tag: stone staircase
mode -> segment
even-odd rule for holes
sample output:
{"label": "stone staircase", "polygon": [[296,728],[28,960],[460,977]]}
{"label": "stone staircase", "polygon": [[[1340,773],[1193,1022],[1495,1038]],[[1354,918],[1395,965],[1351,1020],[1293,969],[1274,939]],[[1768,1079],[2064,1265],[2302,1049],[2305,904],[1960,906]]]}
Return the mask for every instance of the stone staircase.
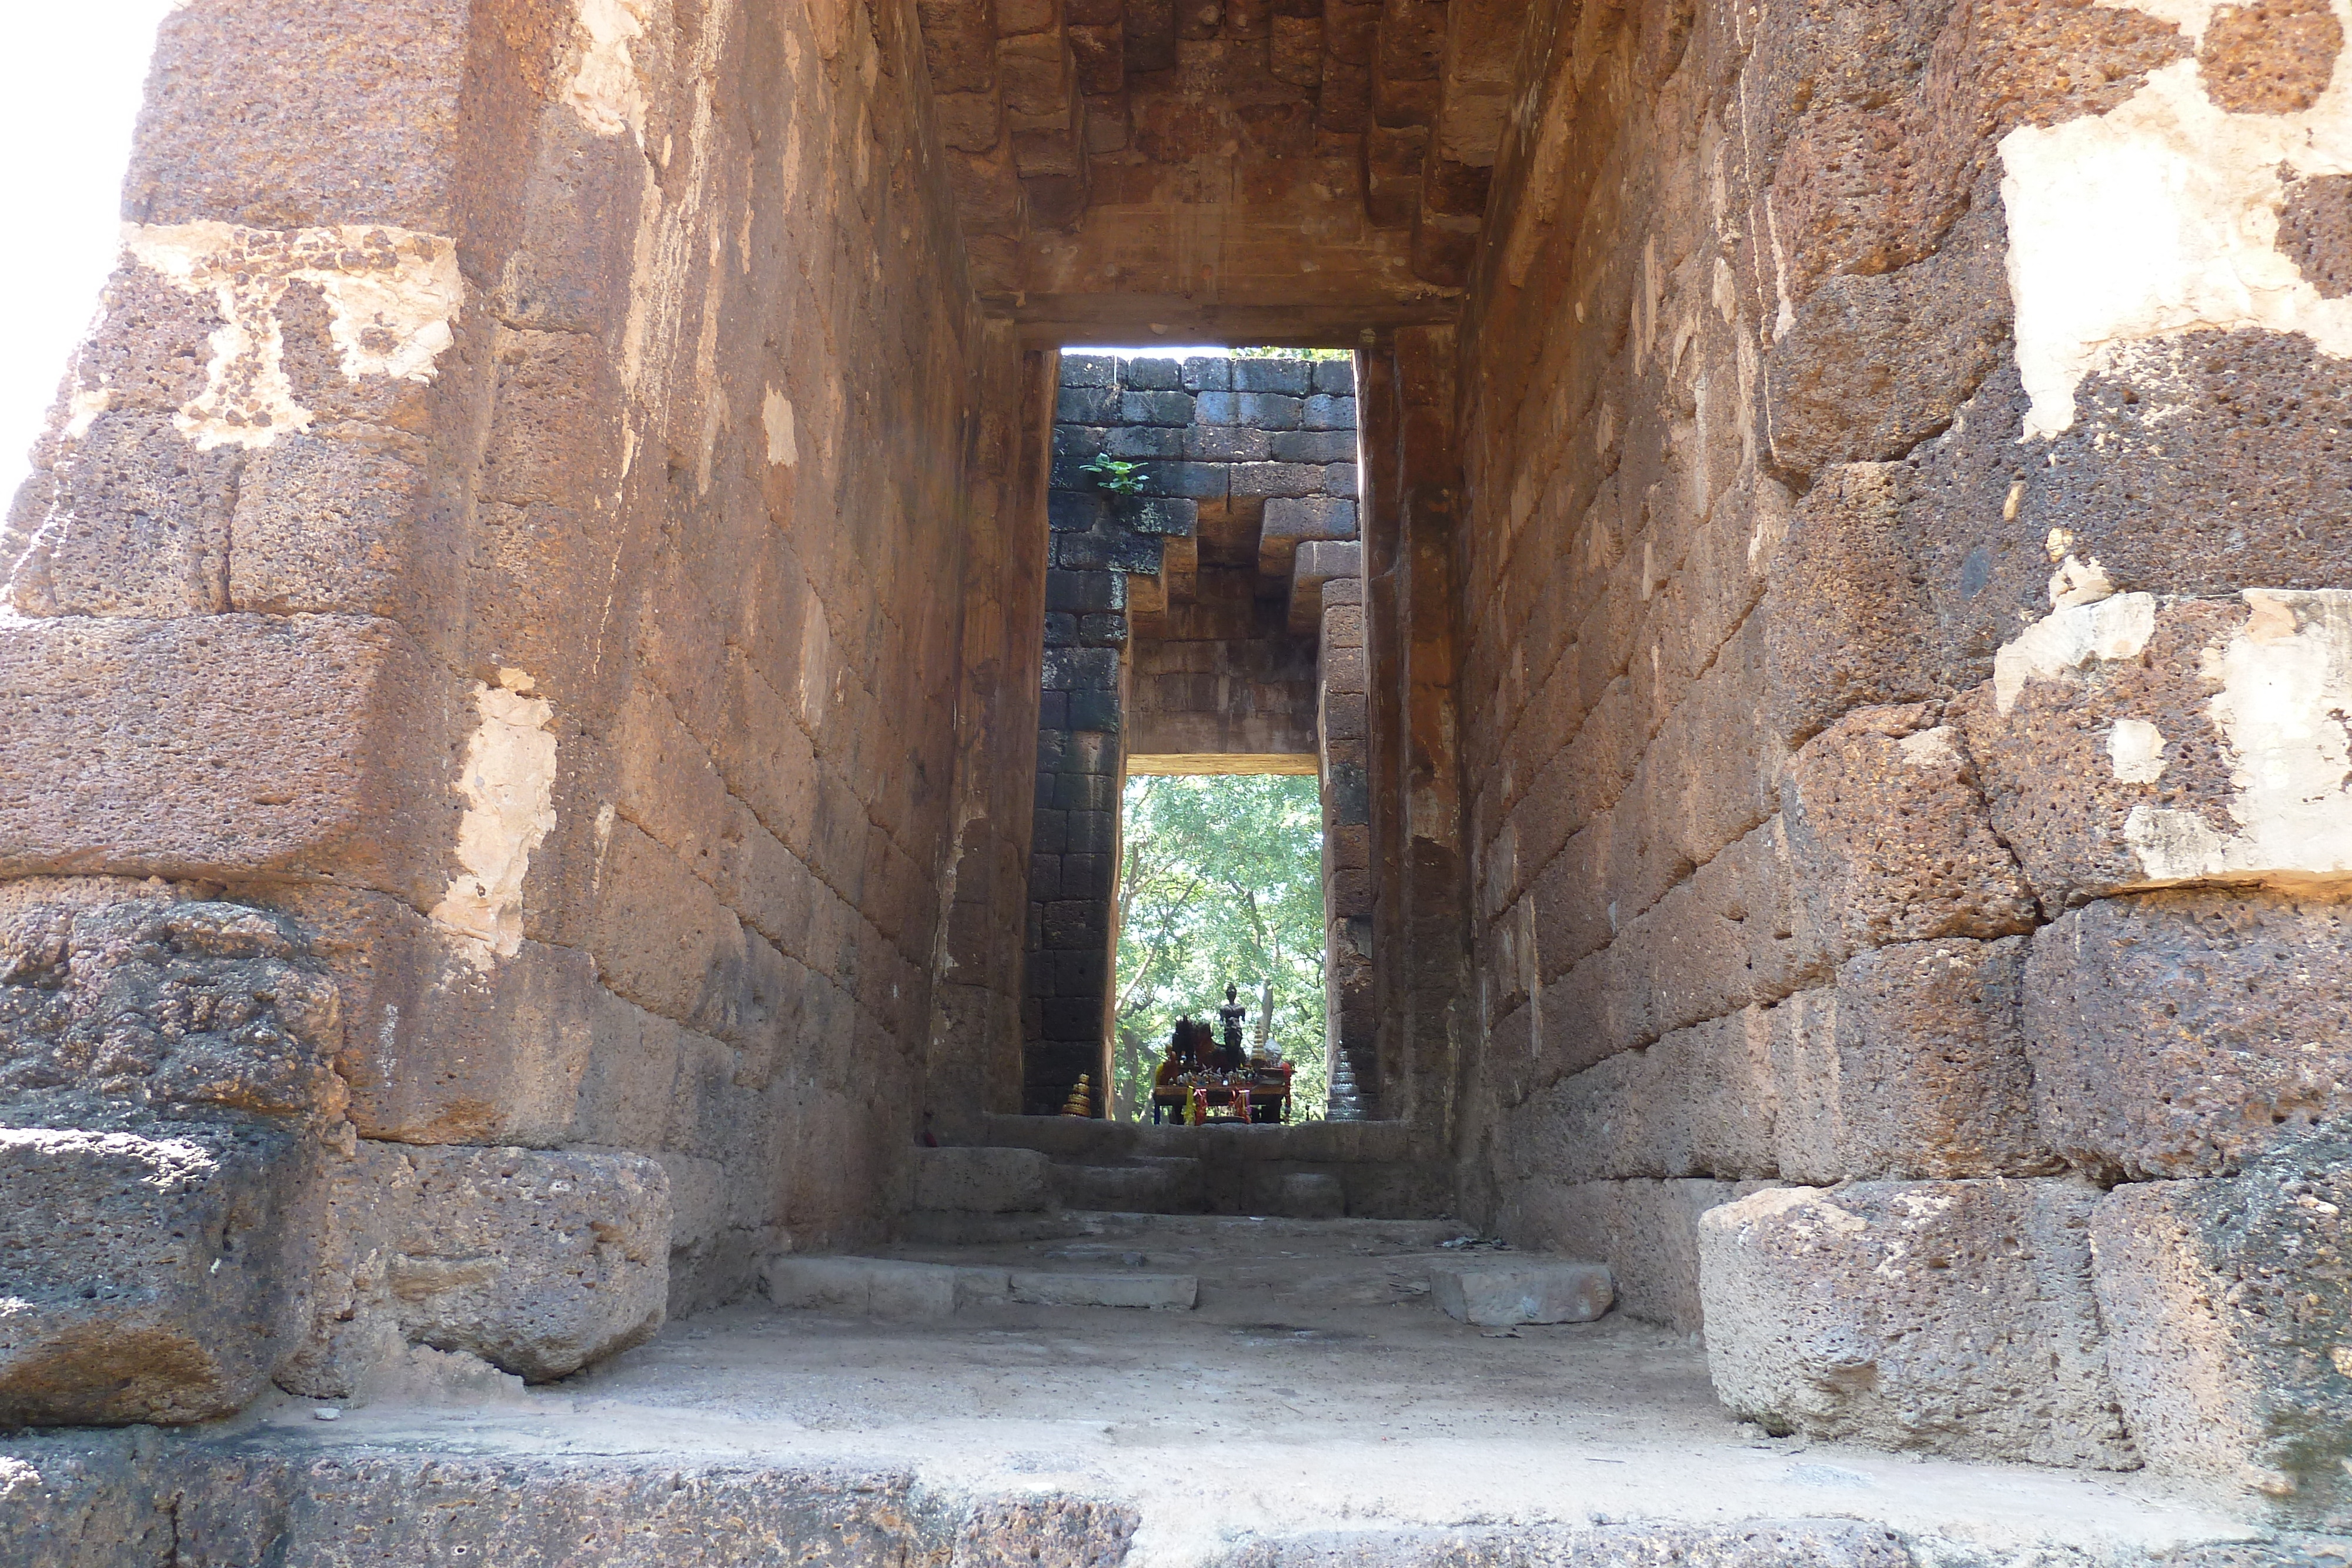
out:
{"label": "stone staircase", "polygon": [[[766,1295],[778,1307],[892,1319],[927,1319],[1012,1304],[1191,1310],[1198,1299],[1195,1275],[1146,1268],[1147,1256],[1228,1257],[1236,1239],[1284,1236],[1309,1250],[1370,1238],[1388,1248],[1408,1242],[1425,1253],[1462,1229],[1442,1215],[1350,1216],[1349,1166],[1390,1164],[1360,1156],[1396,1152],[1397,1138],[1364,1128],[1334,1134],[1291,1128],[1145,1128],[1070,1119],[1000,1118],[989,1131],[1011,1142],[917,1150],[913,1210],[901,1221],[896,1244],[873,1256],[778,1256],[765,1269]],[[1353,1185],[1360,1201],[1381,1196],[1382,1186],[1359,1172]],[[1325,1168],[1305,1168],[1304,1155],[1323,1155]],[[1229,1200],[1262,1199],[1237,1214]],[[1192,1154],[1154,1152],[1192,1142]],[[1213,1197],[1229,1199],[1223,1212],[1211,1212]]]}
{"label": "stone staircase", "polygon": [[1065,1211],[1418,1219],[1440,1218],[1451,1208],[1451,1178],[1445,1163],[1420,1149],[1402,1123],[1325,1121],[1274,1126],[1181,1126],[1063,1117],[990,1116],[968,1145],[920,1152],[911,1236],[957,1231],[949,1215],[988,1215],[995,1220],[962,1229],[1005,1232],[1013,1215]]}
{"label": "stone staircase", "polygon": [[[1605,1269],[1471,1242],[1453,1219],[1101,1211],[1066,1207],[1114,1170],[1165,1183],[1177,1157],[1100,1126],[1034,1133],[1065,1154],[1003,1145],[921,1151],[914,1186],[939,1237],[905,1237],[866,1256],[773,1258],[761,1296],[673,1322],[651,1342],[559,1383],[529,1388],[469,1358],[425,1351],[412,1379],[350,1409],[277,1397],[216,1431],[58,1434],[16,1444],[32,1467],[0,1475],[0,1562],[231,1568],[264,1560],[253,1540],[278,1542],[286,1563],[481,1562],[732,1568],[752,1562],[930,1562],[975,1568],[1492,1568],[1513,1564],[1737,1568],[2337,1568],[2143,1476],[1983,1465],[1771,1436],[1722,1409],[1696,1343],[1611,1309]],[[1183,1155],[1211,1197],[1231,1148]],[[1275,1139],[1246,1146],[1277,1171],[1301,1150]]]}
{"label": "stone staircase", "polygon": [[1345,1052],[1335,1050],[1332,1054],[1328,1095],[1328,1118],[1335,1122],[1359,1122],[1364,1119],[1360,1092],[1355,1077],[1353,1065]]}

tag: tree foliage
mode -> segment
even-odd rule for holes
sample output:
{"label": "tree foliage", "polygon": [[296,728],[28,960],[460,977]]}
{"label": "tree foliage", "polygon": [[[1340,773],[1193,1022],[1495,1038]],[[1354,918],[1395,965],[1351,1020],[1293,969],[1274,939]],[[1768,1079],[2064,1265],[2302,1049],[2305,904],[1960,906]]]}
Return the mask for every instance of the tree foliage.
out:
{"label": "tree foliage", "polygon": [[1323,895],[1321,883],[1321,817],[1318,780],[1304,776],[1143,777],[1129,781],[1124,803],[1114,1062],[1119,1103],[1129,1115],[1148,1115],[1151,1075],[1178,1016],[1213,1019],[1230,983],[1251,1009],[1245,1040],[1265,1030],[1298,1070],[1293,1082],[1293,1119],[1322,1116],[1326,1100]]}
{"label": "tree foliage", "polygon": [[1353,359],[1354,350],[1346,349],[1296,348],[1281,347],[1234,348],[1231,352],[1234,358],[1260,358],[1301,360],[1314,361],[1331,361]]}

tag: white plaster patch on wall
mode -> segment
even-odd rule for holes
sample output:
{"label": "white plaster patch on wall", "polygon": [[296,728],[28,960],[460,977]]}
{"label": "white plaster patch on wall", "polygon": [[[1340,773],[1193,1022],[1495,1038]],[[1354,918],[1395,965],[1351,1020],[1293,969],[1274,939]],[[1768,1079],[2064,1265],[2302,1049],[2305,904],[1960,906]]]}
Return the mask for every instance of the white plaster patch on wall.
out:
{"label": "white plaster patch on wall", "polygon": [[1904,737],[1898,742],[1898,751],[1907,765],[1924,768],[1942,767],[1958,761],[1958,755],[1955,743],[1956,732],[1949,726],[1940,726]]}
{"label": "white plaster patch on wall", "polygon": [[2095,661],[2113,661],[2137,657],[2155,632],[2156,601],[2152,594],[2138,592],[2113,596],[2093,603],[2062,608],[2029,626],[2018,638],[1998,650],[1993,668],[1996,707],[2003,716],[2011,712],[2028,680],[2060,678]]}
{"label": "white plaster patch on wall", "polygon": [[348,381],[371,375],[422,382],[433,379],[438,356],[451,346],[465,292],[452,240],[385,225],[347,225],[266,231],[208,221],[173,225],[125,225],[124,247],[134,259],[190,294],[212,295],[226,320],[209,339],[212,352],[205,391],[173,415],[175,426],[200,449],[232,444],[256,449],[310,423],[310,411],[298,403],[283,367],[283,341],[277,308],[289,285],[299,281],[319,287],[330,308],[330,333]]}
{"label": "white plaster patch on wall", "polygon": [[[2352,171],[2352,73],[2341,69],[2308,111],[2283,115],[2227,113],[2207,96],[2192,57],[2155,71],[2137,93],[2110,112],[2048,127],[2021,126],[2001,139],[2002,190],[2010,235],[2008,259],[2020,372],[2032,401],[2024,434],[2046,438],[2071,427],[2079,382],[2130,345],[2202,329],[2259,328],[2307,334],[2325,354],[2352,357],[2352,298],[2325,299],[2275,243],[2285,200],[2284,171],[2305,177]],[[2152,1],[2134,8],[2201,27],[2208,5]],[[2352,32],[2352,0],[2336,0],[2335,11]]]}
{"label": "white plaster patch on wall", "polygon": [[1866,1219],[1835,1204],[1818,1188],[1798,1186],[1764,1189],[1718,1207],[1706,1217],[1720,1225],[1734,1227],[1743,1234],[1755,1223],[1794,1216],[1790,1227],[1796,1235],[1809,1239],[1825,1232],[1846,1236],[1868,1228]]}
{"label": "white plaster patch on wall", "polygon": [[64,430],[67,438],[78,441],[86,435],[96,420],[110,404],[110,390],[103,386],[94,389],[77,389],[69,396]]}
{"label": "white plaster patch on wall", "polygon": [[2157,782],[2166,770],[2167,763],[2163,754],[2166,740],[2156,725],[2140,719],[2118,719],[2110,732],[2107,749],[2114,776],[2120,782],[2145,784]]}
{"label": "white plaster patch on wall", "polygon": [[2115,588],[2104,568],[2095,557],[2085,562],[2068,553],[2059,563],[2060,570],[2050,579],[2049,592],[2053,609],[2063,609],[2098,601],[2113,595]]}
{"label": "white plaster patch on wall", "polygon": [[2232,760],[2231,814],[2240,831],[2224,835],[2198,814],[2140,804],[2126,818],[2126,837],[2150,882],[2324,879],[2352,875],[2352,591],[2246,591],[2250,618],[2224,646],[2207,650],[2202,674],[2221,685],[2209,710],[2226,740]]}
{"label": "white plaster patch on wall", "polygon": [[435,924],[462,938],[467,956],[479,969],[519,951],[522,935],[522,889],[530,856],[555,824],[552,797],[558,747],[551,704],[530,694],[533,679],[519,670],[500,670],[499,685],[478,683],[473,693],[478,723],[469,737],[457,789],[467,803],[454,851],[462,871],[430,914]]}
{"label": "white plaster patch on wall", "polygon": [[564,99],[593,132],[610,137],[629,130],[643,142],[647,100],[631,47],[646,36],[647,9],[645,0],[581,0],[576,16],[583,40],[579,66],[565,89]]}

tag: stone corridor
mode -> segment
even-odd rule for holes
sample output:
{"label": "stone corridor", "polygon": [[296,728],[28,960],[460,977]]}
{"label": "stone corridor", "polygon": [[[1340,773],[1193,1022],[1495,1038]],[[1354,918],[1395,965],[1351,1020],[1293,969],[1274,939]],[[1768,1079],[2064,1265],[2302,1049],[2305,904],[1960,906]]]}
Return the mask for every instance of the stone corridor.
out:
{"label": "stone corridor", "polygon": [[[2352,0],[185,0],[163,21],[122,196],[123,248],[0,540],[0,1563],[170,1568],[401,1564],[1487,1565],[2305,1568],[2352,1558]],[[1369,1119],[1183,1128],[1047,1114],[1103,1056],[1121,783],[1130,771],[1214,764],[1313,770],[1323,790],[1328,1051]],[[1439,1307],[1516,1284],[1532,1304],[1484,1324]],[[1232,357],[1190,346],[1349,350],[1321,361]]]}

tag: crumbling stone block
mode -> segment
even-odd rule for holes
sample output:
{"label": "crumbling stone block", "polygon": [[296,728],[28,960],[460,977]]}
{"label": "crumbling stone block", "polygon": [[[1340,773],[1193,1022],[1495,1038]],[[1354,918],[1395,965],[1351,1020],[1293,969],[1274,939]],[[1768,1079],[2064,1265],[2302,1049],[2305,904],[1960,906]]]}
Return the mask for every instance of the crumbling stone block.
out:
{"label": "crumbling stone block", "polygon": [[267,873],[352,878],[432,906],[446,893],[453,755],[446,739],[452,686],[402,630],[389,622],[348,616],[226,616],[160,621],[68,617],[13,624],[0,639],[0,734],[16,782],[0,800],[0,875],[33,874],[65,869],[139,875],[240,877]]}
{"label": "crumbling stone block", "polygon": [[1928,612],[1902,508],[1903,471],[1895,464],[1851,464],[1824,472],[1790,515],[1787,533],[1769,564],[1769,585],[1763,605],[1769,705],[1776,730],[1792,744],[1806,741],[1850,709],[1916,702],[1936,695],[1923,631]]}
{"label": "crumbling stone block", "polygon": [[1591,1322],[1607,1312],[1614,1299],[1609,1270],[1597,1263],[1529,1260],[1439,1263],[1431,1268],[1432,1298],[1440,1311],[1459,1322],[1485,1327],[1507,1327],[1523,1324]]}
{"label": "crumbling stone block", "polygon": [[2095,901],[2036,932],[2024,972],[2023,1019],[2040,1120],[2058,1153],[2104,1182],[2234,1175],[2250,1161],[2352,1114],[2352,903],[2280,889],[2185,889]]}
{"label": "crumbling stone block", "polygon": [[1937,722],[1928,704],[1860,709],[1837,721],[1796,753],[1782,777],[1781,800],[1795,881],[1807,922],[1825,952],[1843,955],[1885,944],[1943,936],[1996,937],[2032,928],[2032,899],[2013,857],[1995,832],[1956,731]]}
{"label": "crumbling stone block", "polygon": [[[237,499],[240,465],[234,452],[196,452],[163,413],[128,411],[102,415],[72,447],[72,460],[35,477],[34,486],[52,488],[37,516],[72,515],[79,526],[68,529],[17,527],[10,529],[5,547],[17,563],[7,578],[7,598],[26,614],[173,617],[220,613],[230,605],[231,512]],[[199,305],[190,314],[211,314]]]}
{"label": "crumbling stone block", "polygon": [[2057,609],[2000,649],[1991,682],[1972,691],[1958,707],[1998,829],[2051,912],[2121,891],[2194,882],[2292,881],[2352,871],[2352,792],[2343,783],[2339,712],[2352,702],[2352,591],[2248,590],[2231,600],[2159,600],[2146,592],[2108,593],[2104,568],[2069,556],[2060,562],[2053,594],[2106,595]]}
{"label": "crumbling stone block", "polygon": [[1793,997],[1772,1010],[1777,1119],[1774,1136],[1779,1174],[1792,1181],[1831,1183],[1856,1177],[1949,1178],[2054,1175],[2062,1168],[2035,1123],[2034,1084],[2019,1017],[2027,939],[2014,936],[1990,942],[1954,938],[1892,945],[1858,955],[1841,966],[1835,987]]}
{"label": "crumbling stone block", "polygon": [[316,1152],[299,1134],[255,1126],[158,1122],[133,1133],[24,1128],[0,1130],[0,1272],[7,1299],[0,1310],[0,1425],[182,1424],[232,1415],[264,1390],[274,1369],[302,1340],[305,1287],[318,1241]]}
{"label": "crumbling stone block", "polygon": [[1727,1408],[1771,1430],[1998,1461],[2129,1469],[2138,1464],[2107,1377],[2091,1278],[2090,1217],[2100,1195],[2088,1186],[2064,1180],[1870,1183],[1824,1189],[1792,1187],[1759,1193],[1711,1211],[1699,1220],[1701,1283],[1711,1376]]}
{"label": "crumbling stone block", "polygon": [[2352,1531],[2352,1142],[2332,1134],[2268,1155],[2234,1179],[2160,1182],[2116,1186],[2098,1207],[2091,1220],[2099,1303],[2109,1333],[2107,1357],[2122,1406],[2141,1452],[2158,1472],[2190,1478],[2256,1503],[2273,1521],[2305,1530]]}
{"label": "crumbling stone block", "polygon": [[1830,463],[1894,461],[1949,424],[1955,411],[1979,386],[2008,346],[2011,308],[2003,267],[2007,246],[1999,202],[1988,191],[1932,255],[1894,270],[1831,276],[1808,296],[1766,352],[1764,371],[1772,413],[1768,427],[1773,463],[1792,475],[1810,476]]}
{"label": "crumbling stone block", "polygon": [[175,899],[165,888],[157,896],[83,906],[39,904],[0,923],[0,1102],[13,1102],[15,1118],[58,1123],[143,1114],[335,1117],[342,1111],[346,1090],[331,1064],[342,1041],[338,989],[293,924],[283,916],[241,904]]}
{"label": "crumbling stone block", "polygon": [[658,1163],[630,1154],[405,1146],[363,1141],[353,1157],[331,1168],[327,1237],[310,1343],[279,1376],[285,1386],[314,1397],[345,1396],[363,1384],[375,1361],[401,1341],[471,1354],[534,1383],[560,1376],[652,1337],[665,1320],[671,1210],[667,1176]]}

